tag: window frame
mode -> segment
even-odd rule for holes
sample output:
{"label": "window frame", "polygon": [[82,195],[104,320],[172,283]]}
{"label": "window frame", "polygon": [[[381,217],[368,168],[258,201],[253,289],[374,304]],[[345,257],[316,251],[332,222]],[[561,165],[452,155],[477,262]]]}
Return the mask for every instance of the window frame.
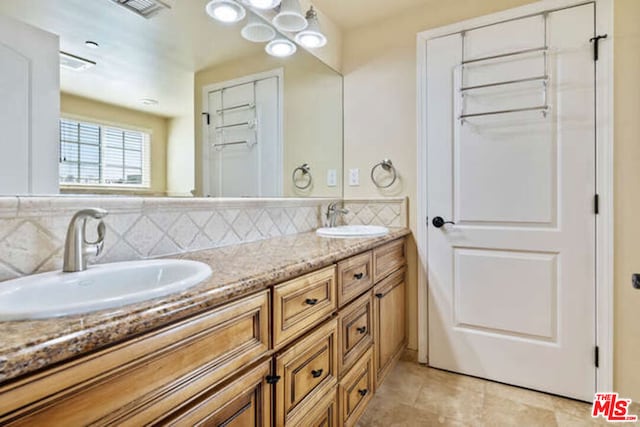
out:
{"label": "window frame", "polygon": [[[60,189],[89,189],[108,190],[131,191],[152,191],[153,186],[151,169],[153,132],[150,128],[140,127],[114,122],[90,118],[85,116],[62,113],[58,119],[59,125],[63,120],[67,120],[89,125],[98,126],[100,138],[99,147],[100,158],[99,165],[99,175],[101,183],[78,183],[62,182],[58,172],[58,184]],[[110,128],[118,131],[129,132],[138,132],[143,135],[142,146],[142,163],[141,167],[142,175],[142,183],[138,184],[128,184],[104,183],[105,167],[106,167],[104,150],[106,146],[105,137],[105,128]],[[58,143],[59,157],[62,142],[61,135],[61,131],[59,131],[58,138]],[[61,159],[59,158],[58,166],[61,164]],[[78,168],[82,163],[80,161]]]}

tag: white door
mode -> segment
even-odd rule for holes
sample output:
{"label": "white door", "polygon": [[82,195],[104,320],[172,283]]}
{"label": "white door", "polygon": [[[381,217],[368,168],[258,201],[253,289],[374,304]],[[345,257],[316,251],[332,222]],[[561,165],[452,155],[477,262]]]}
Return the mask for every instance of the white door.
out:
{"label": "white door", "polygon": [[53,194],[58,192],[58,122],[60,114],[59,107],[59,41],[57,36],[39,29],[0,15],[0,195],[31,194]]}
{"label": "white door", "polygon": [[209,122],[206,131],[207,138],[205,148],[205,168],[206,178],[205,195],[213,197],[267,197],[280,196],[282,192],[282,144],[279,128],[279,77],[270,77],[245,83],[231,85],[209,92],[208,99]]}
{"label": "white door", "polygon": [[[595,389],[595,209],[594,63],[589,39],[594,36],[594,5],[590,4],[470,30],[430,40],[427,44],[428,236],[429,324],[429,362],[431,366],[585,400],[592,400]],[[456,223],[435,227],[432,221],[437,217]]]}

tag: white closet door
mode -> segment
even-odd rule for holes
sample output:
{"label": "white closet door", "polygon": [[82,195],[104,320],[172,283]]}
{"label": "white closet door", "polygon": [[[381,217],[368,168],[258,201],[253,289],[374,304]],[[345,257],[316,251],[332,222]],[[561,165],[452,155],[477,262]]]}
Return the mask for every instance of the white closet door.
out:
{"label": "white closet door", "polygon": [[[595,390],[595,218],[592,205],[595,191],[594,71],[589,40],[594,32],[594,6],[590,4],[550,13],[547,19],[540,15],[431,40],[427,44],[428,217],[429,323],[429,362],[431,366],[590,401]],[[529,108],[533,111],[474,116],[461,121],[460,114],[479,114]],[[531,49],[530,53],[474,62],[478,58]],[[455,222],[438,228],[431,223],[436,216]],[[521,79],[529,81],[496,86],[492,84]],[[536,108],[550,105],[546,117]],[[548,74],[548,88],[545,92],[544,76]],[[541,49],[547,41],[547,54]]]}
{"label": "white closet door", "polygon": [[52,194],[58,192],[58,157],[59,83],[59,42],[57,36],[0,15],[0,195],[31,194]]}
{"label": "white closet door", "polygon": [[281,176],[275,173],[281,161],[279,130],[278,88],[279,80],[276,76],[244,84],[236,85],[209,93],[209,113],[211,118],[208,132],[209,136],[209,179],[210,197],[257,197],[278,196],[281,192]]}

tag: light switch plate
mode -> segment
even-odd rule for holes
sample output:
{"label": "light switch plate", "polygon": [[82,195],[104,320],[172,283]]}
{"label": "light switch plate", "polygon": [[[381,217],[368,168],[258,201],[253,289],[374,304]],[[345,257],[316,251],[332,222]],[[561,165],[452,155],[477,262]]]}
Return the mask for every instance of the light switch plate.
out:
{"label": "light switch plate", "polygon": [[337,171],[334,169],[329,169],[327,172],[327,186],[330,187],[336,187],[337,185]]}
{"label": "light switch plate", "polygon": [[349,185],[352,186],[359,186],[359,169],[355,168],[356,169],[350,169],[349,172]]}

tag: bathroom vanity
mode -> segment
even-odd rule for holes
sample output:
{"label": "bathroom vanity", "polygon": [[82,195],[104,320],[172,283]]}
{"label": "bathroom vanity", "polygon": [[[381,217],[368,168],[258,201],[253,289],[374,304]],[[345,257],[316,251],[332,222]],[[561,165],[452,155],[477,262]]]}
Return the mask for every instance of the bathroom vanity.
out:
{"label": "bathroom vanity", "polygon": [[208,263],[214,272],[210,279],[178,295],[105,312],[47,320],[0,323],[7,339],[0,346],[0,424],[17,425],[160,425],[317,426],[353,426],[405,346],[405,253],[407,229],[392,229],[387,236],[367,239],[328,239],[307,233],[185,254],[180,257]]}

